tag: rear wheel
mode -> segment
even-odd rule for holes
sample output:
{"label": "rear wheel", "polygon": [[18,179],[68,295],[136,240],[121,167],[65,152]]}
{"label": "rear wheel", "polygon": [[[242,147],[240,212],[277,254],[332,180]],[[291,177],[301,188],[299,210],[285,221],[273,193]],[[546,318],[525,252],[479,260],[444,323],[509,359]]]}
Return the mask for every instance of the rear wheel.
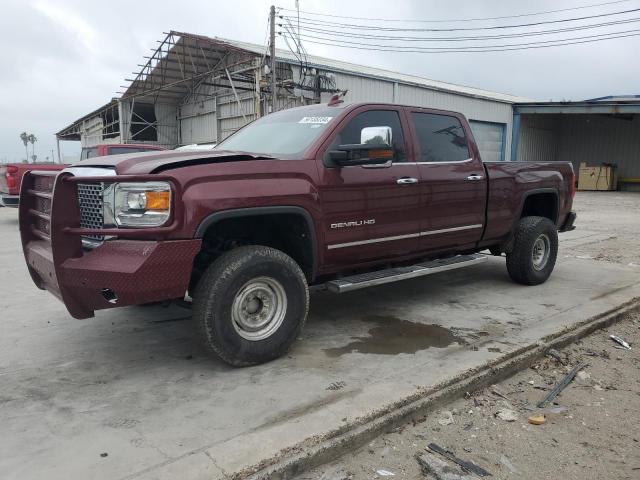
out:
{"label": "rear wheel", "polygon": [[557,256],[558,246],[558,240],[556,226],[548,218],[536,216],[522,218],[517,225],[514,237],[514,242],[512,251],[508,253],[506,262],[508,273],[515,282],[528,285],[535,285],[543,283],[548,279],[554,268]]}
{"label": "rear wheel", "polygon": [[285,353],[299,334],[305,322],[308,310],[309,296],[305,277],[297,263],[283,252],[269,247],[259,246],[244,246],[226,253],[217,259],[207,269],[197,285],[193,303],[193,316],[204,344],[224,361],[235,366],[243,366],[261,363],[277,358]]}

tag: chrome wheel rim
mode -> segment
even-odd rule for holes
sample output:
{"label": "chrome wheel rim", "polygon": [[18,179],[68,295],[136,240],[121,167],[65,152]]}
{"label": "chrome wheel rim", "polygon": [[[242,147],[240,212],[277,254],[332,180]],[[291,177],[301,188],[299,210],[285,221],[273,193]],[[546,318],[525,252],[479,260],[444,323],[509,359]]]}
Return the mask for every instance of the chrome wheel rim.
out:
{"label": "chrome wheel rim", "polygon": [[533,245],[532,254],[532,263],[535,270],[542,270],[547,264],[550,252],[550,242],[549,237],[545,234],[541,234],[535,241]]}
{"label": "chrome wheel rim", "polygon": [[280,282],[271,277],[258,277],[246,283],[235,295],[232,306],[232,322],[235,330],[242,338],[253,341],[258,341],[269,337],[280,327],[285,317],[287,306],[286,292]]}

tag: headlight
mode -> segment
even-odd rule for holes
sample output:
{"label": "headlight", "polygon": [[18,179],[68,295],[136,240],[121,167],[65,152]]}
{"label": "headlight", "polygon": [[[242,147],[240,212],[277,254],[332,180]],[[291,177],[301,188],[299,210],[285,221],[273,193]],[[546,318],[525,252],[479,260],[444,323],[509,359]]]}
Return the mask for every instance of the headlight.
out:
{"label": "headlight", "polygon": [[[111,209],[113,220],[117,226],[130,227],[153,227],[160,226],[167,222],[170,216],[171,208],[171,188],[167,182],[134,182],[130,183],[117,183],[112,186],[111,191],[105,191],[105,213]],[[112,195],[112,207],[107,197]]]}

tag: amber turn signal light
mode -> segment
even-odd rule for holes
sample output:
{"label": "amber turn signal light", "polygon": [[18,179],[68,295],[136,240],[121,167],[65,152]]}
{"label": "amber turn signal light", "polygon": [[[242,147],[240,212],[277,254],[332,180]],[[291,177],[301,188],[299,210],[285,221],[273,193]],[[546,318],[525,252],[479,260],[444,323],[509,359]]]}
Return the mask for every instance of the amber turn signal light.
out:
{"label": "amber turn signal light", "polygon": [[146,210],[169,210],[170,206],[170,192],[166,191],[149,191],[145,192],[146,198]]}

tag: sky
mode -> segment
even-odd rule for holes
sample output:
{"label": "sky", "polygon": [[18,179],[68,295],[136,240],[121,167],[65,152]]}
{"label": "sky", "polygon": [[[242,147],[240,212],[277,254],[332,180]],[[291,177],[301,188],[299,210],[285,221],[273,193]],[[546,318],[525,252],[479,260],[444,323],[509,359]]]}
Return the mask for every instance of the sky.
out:
{"label": "sky", "polygon": [[[36,135],[35,152],[40,160],[51,158],[55,145],[55,133],[75,120],[109,101],[134,74],[166,31],[175,30],[264,44],[269,8],[273,1],[249,0],[224,1],[214,0],[149,1],[25,0],[1,0],[0,26],[5,38],[0,54],[0,162],[21,161],[25,156],[24,146],[18,135],[24,131]],[[530,50],[486,53],[431,54],[364,51],[332,46],[304,44],[309,53],[454,83],[541,100],[577,100],[617,94],[640,94],[640,63],[637,59],[640,48],[640,36],[586,44]],[[354,0],[299,0],[300,10],[345,16],[426,20],[443,20],[514,15],[602,3],[607,0],[533,0],[526,2],[499,0]],[[629,0],[618,4],[547,15],[486,22],[482,25],[557,19],[639,8],[640,0]],[[61,142],[64,157],[79,153],[79,142]],[[277,6],[295,8],[295,0],[278,0]],[[616,29],[633,30],[634,23]],[[280,39],[276,46],[286,48]],[[435,25],[452,25],[446,21]]]}

